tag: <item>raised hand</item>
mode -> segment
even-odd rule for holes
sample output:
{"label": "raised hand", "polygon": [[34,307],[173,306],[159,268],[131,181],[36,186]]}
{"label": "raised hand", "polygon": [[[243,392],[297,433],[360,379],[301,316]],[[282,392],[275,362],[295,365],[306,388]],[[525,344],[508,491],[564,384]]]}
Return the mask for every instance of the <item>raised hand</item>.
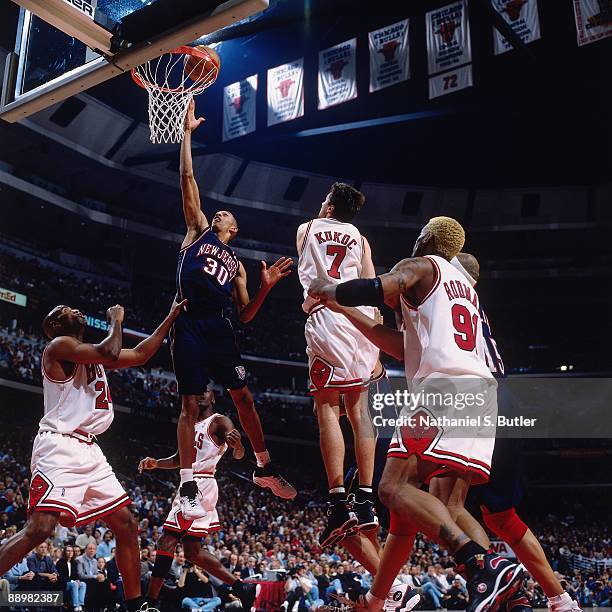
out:
{"label": "raised hand", "polygon": [[205,121],[205,117],[201,117],[196,119],[195,114],[195,102],[193,96],[189,103],[185,117],[184,128],[186,132],[192,132],[196,129]]}
{"label": "raised hand", "polygon": [[149,457],[146,457],[139,462],[138,469],[139,473],[141,473],[145,470],[152,470],[157,468],[157,459]]}
{"label": "raised hand", "polygon": [[268,268],[265,261],[261,261],[261,286],[268,289],[273,287],[280,279],[290,274],[293,261],[290,257],[280,257],[273,265]]}
{"label": "raised hand", "polygon": [[245,452],[244,446],[243,446],[240,434],[235,428],[226,434],[226,442],[229,447],[233,449],[233,454],[234,458],[239,459],[243,457]]}
{"label": "raised hand", "polygon": [[186,306],[189,300],[185,299],[179,302],[175,299],[171,307],[169,315],[173,320],[178,317],[182,310],[186,309]]}
{"label": "raised hand", "polygon": [[124,319],[124,308],[120,305],[117,304],[109,308],[106,313],[108,322],[114,322],[122,323]]}

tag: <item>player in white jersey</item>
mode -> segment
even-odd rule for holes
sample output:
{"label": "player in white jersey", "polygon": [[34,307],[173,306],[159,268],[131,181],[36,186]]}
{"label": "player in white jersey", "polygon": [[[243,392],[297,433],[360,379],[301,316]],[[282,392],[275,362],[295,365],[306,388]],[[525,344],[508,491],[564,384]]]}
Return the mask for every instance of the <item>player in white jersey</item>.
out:
{"label": "player in white jersey", "polygon": [[[420,390],[451,393],[452,408],[459,409],[460,394],[473,391],[481,394],[483,416],[495,417],[495,382],[483,359],[477,352],[480,323],[477,295],[460,272],[449,263],[463,248],[465,235],[460,223],[448,217],[437,217],[430,220],[418,237],[411,258],[402,260],[391,272],[371,280],[354,280],[334,286],[323,279],[312,282],[309,295],[332,306],[378,305],[401,298],[405,332],[390,329],[352,308],[348,316],[357,328],[381,349],[399,360],[417,344],[418,360],[414,360],[406,372],[409,383],[414,383],[413,395]],[[523,566],[493,555],[466,534],[467,529],[459,527],[449,510],[457,506],[455,499],[464,500],[472,481],[486,482],[490,469],[494,430],[482,435],[478,427],[469,430],[469,439],[452,425],[427,425],[427,416],[432,414],[431,404],[422,404],[422,397],[407,411],[403,411],[404,421],[397,427],[378,491],[381,501],[389,508],[391,517],[390,535],[384,548],[379,571],[365,600],[369,609],[380,610],[393,581],[411,550],[416,532],[420,531],[446,547],[458,563],[465,566],[468,577],[469,612],[494,611],[518,589],[524,572]],[[421,486],[432,478],[444,476],[446,497],[444,501],[422,490]],[[475,519],[462,516],[464,526]],[[443,407],[435,404],[433,414]]]}
{"label": "player in white jersey", "polygon": [[117,541],[116,558],[123,580],[127,608],[131,611],[149,608],[142,602],[140,582],[140,555],[137,537],[137,525],[127,506],[132,502],[121,486],[96,441],[96,436],[105,432],[113,422],[113,406],[104,367],[116,369],[143,365],[157,352],[169,330],[185,303],[173,304],[171,311],[154,333],[132,349],[122,349],[122,323],[125,309],[118,305],[109,308],[107,314],[109,329],[107,337],[98,344],[83,343],[86,318],[80,311],[63,305],[55,307],[43,320],[43,330],[50,340],[41,359],[44,394],[44,411],[34,443],[31,462],[32,474],[28,507],[29,517],[24,529],[0,547],[0,576],[30,551],[53,534],[58,522],[65,526],[82,525],[103,517],[114,533]]}
{"label": "player in white jersey", "polygon": [[[542,588],[547,597],[551,612],[580,612],[580,607],[564,590],[551,567],[540,542],[519,515],[516,508],[522,500],[524,440],[511,437],[497,439],[493,455],[491,475],[488,482],[471,490],[469,496],[481,506],[483,522],[496,536],[509,544],[519,559]],[[505,369],[501,355],[491,332],[491,326],[481,303],[480,307],[483,351],[487,365],[500,384],[498,399],[500,416],[513,416],[514,401],[510,391],[504,388]],[[480,277],[480,267],[477,259],[472,254],[461,252],[450,262],[465,275],[472,287],[476,286]],[[506,603],[506,612],[528,612],[532,607],[524,592],[520,591]]]}
{"label": "player in white jersey", "polygon": [[[324,277],[333,284],[360,278],[373,278],[375,274],[369,244],[351,222],[365,202],[363,194],[347,184],[335,182],[322,205],[318,217],[298,227],[296,242],[299,258],[298,269],[300,281],[304,289],[304,309],[308,316],[305,328],[310,378],[310,390],[314,397],[319,429],[321,452],[327,475],[329,490],[329,503],[327,523],[319,538],[321,546],[331,545],[341,540],[351,529],[366,530],[376,529],[378,524],[372,501],[372,484],[375,448],[375,438],[364,393],[378,357],[379,350],[342,316],[328,309],[306,294],[313,279]],[[359,474],[359,487],[354,495],[348,496],[343,481],[345,447],[339,421],[341,397],[354,434],[355,451]],[[375,308],[363,307],[364,314],[374,316]]]}
{"label": "player in white jersey", "polygon": [[[180,494],[176,495],[171,510],[163,525],[163,534],[157,545],[157,554],[147,596],[151,603],[157,602],[163,582],[171,566],[177,544],[182,542],[186,559],[195,565],[201,567],[232,588],[233,594],[240,598],[245,610],[249,610],[254,599],[255,587],[236,579],[221,563],[217,558],[201,546],[201,539],[210,533],[220,529],[219,519],[216,508],[218,497],[218,487],[215,475],[217,464],[227,450],[231,447],[234,459],[242,459],[245,453],[240,434],[228,417],[214,412],[214,392],[210,389],[198,399],[199,412],[195,427],[193,472],[199,491],[197,499],[206,515],[202,518],[186,521],[182,515]],[[140,461],[139,471],[158,469],[177,469],[181,467],[178,449],[172,456],[162,459],[146,458]]]}

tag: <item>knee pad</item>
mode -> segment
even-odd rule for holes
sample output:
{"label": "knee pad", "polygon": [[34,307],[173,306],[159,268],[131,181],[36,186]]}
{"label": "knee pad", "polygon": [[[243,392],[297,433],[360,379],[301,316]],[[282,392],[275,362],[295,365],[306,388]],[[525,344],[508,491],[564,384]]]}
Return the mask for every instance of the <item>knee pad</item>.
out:
{"label": "knee pad", "polygon": [[416,535],[416,527],[406,518],[390,510],[390,521],[389,532],[396,536],[411,536]]}
{"label": "knee pad", "polygon": [[173,553],[161,550],[157,550],[156,558],[152,572],[152,577],[159,578],[165,578],[169,571],[173,561],[174,557]]}
{"label": "knee pad", "polygon": [[490,513],[483,507],[483,520],[486,526],[497,536],[507,542],[510,546],[514,546],[522,539],[529,528],[521,519],[518,515],[514,507],[502,512]]}

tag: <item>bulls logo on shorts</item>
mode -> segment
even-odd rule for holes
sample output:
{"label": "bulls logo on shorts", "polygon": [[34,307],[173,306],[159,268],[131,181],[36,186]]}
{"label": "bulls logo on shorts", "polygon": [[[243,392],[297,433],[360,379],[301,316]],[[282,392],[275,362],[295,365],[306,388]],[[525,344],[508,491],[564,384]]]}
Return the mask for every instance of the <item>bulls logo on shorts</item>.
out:
{"label": "bulls logo on shorts", "polygon": [[50,481],[40,473],[36,473],[33,477],[30,486],[28,505],[30,509],[34,508],[42,499],[46,498],[52,487],[52,485]]}
{"label": "bulls logo on shorts", "polygon": [[409,416],[410,423],[400,427],[400,433],[405,447],[409,452],[420,454],[427,449],[430,445],[441,433],[441,429],[429,422],[433,415],[422,409],[419,409]]}
{"label": "bulls logo on shorts", "polygon": [[314,386],[318,389],[322,389],[326,387],[332,378],[334,369],[332,365],[326,362],[319,357],[316,357],[312,363],[310,371],[310,378]]}

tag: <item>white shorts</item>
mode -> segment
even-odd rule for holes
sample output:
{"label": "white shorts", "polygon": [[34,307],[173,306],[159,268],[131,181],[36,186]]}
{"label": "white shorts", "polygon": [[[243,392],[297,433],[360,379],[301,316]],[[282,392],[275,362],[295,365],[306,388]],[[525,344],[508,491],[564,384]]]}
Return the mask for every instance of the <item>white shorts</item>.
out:
{"label": "white shorts", "polygon": [[97,443],[93,441],[87,442],[72,436],[40,431],[34,441],[31,463],[32,476],[28,506],[28,512],[43,511],[60,513],[60,523],[65,526],[82,525],[96,520],[130,504],[131,500],[122,487]]}
{"label": "white shorts", "polygon": [[[305,334],[307,345],[307,353],[309,360],[310,389],[311,394],[324,389],[334,389],[340,391],[358,390],[366,388],[379,355],[379,349],[369,341],[351,324],[347,318],[326,308],[321,308],[314,311],[306,321]],[[363,313],[373,318],[375,310],[371,307],[359,307]]]}
{"label": "white shorts", "polygon": [[434,477],[449,473],[472,474],[471,484],[481,484],[489,481],[497,418],[497,382],[493,379],[459,376],[452,378],[429,378],[422,381],[413,391],[413,396],[423,393],[463,394],[481,394],[483,404],[457,410],[456,406],[441,406],[429,401],[415,402],[415,407],[403,407],[388,452],[388,457],[406,458],[414,454],[422,460],[435,464],[435,470],[427,477],[426,484]]}
{"label": "white shorts", "polygon": [[202,495],[201,507],[208,513],[204,518],[188,521],[183,518],[180,507],[180,496],[178,492],[173,501],[172,507],[163,525],[163,529],[171,534],[176,535],[179,539],[186,535],[198,538],[202,538],[212,532],[220,530],[220,525],[216,506],[218,498],[218,487],[216,479],[212,476],[208,475],[204,476],[193,474],[199,490]]}

